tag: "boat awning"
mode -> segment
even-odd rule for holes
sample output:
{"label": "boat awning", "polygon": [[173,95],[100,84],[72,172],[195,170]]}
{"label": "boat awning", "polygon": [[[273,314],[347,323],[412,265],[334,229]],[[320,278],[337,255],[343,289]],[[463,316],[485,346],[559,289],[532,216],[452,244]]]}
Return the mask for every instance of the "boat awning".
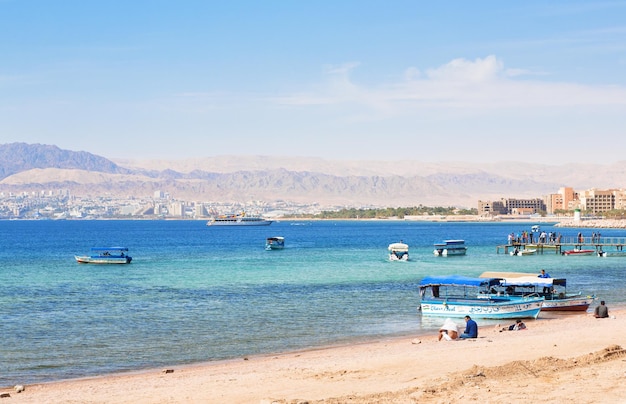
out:
{"label": "boat awning", "polygon": [[420,282],[419,287],[422,288],[432,286],[461,286],[484,287],[488,287],[500,285],[500,278],[476,278],[457,275],[451,275],[449,276],[432,276],[423,278]]}
{"label": "boat awning", "polygon": [[480,275],[480,278],[502,278],[501,286],[524,286],[529,287],[533,286],[548,287],[553,285],[566,287],[566,279],[562,278],[539,278],[537,274],[514,272],[485,272]]}
{"label": "boat awning", "polygon": [[393,243],[388,246],[388,250],[391,251],[402,251],[407,252],[409,248],[410,247],[406,244],[402,243]]}
{"label": "boat awning", "polygon": [[128,248],[124,247],[94,247],[90,249],[92,250],[90,251],[128,251]]}

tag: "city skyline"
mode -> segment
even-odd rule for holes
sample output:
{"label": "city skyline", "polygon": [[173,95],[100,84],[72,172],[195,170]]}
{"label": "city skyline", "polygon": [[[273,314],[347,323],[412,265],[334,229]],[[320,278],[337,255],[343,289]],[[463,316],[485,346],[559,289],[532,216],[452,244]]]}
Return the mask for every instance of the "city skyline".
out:
{"label": "city skyline", "polygon": [[626,1],[588,2],[584,1],[447,3],[327,1],[294,3],[237,1],[228,3],[192,1],[177,3],[145,1],[123,2],[57,2],[0,0],[0,35],[8,40],[0,42],[0,128],[4,142],[55,144],[64,149],[89,152],[109,158],[178,159],[231,155],[305,156],[347,160],[467,161],[531,161],[546,164],[623,162],[626,92]]}

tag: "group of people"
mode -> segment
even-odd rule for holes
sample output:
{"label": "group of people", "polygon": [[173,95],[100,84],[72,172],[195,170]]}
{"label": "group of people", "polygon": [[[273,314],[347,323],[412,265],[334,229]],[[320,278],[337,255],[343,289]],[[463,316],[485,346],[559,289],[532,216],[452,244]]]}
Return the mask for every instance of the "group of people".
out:
{"label": "group of people", "polygon": [[[466,325],[463,333],[459,334],[458,326],[452,319],[448,318],[444,321],[443,325],[440,327],[438,339],[439,341],[443,340],[450,341],[460,339],[478,338],[478,325],[468,314],[464,317]],[[608,308],[604,300],[594,309],[594,318],[609,318]],[[515,323],[509,326],[501,328],[499,332],[506,331],[519,331],[527,329],[527,327],[521,319],[516,319]]]}
{"label": "group of people", "polygon": [[445,320],[442,326],[439,331],[439,335],[438,340],[440,341],[443,339],[447,341],[455,340],[459,339],[478,338],[478,326],[476,322],[468,315],[465,316],[466,327],[463,333],[459,334],[458,328],[456,324],[449,318]]}

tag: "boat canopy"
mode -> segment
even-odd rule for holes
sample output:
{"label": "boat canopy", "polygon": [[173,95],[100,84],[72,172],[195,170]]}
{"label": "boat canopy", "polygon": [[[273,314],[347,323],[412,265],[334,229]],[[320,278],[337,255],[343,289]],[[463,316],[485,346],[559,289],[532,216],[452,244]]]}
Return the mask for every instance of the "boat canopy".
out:
{"label": "boat canopy", "polygon": [[482,278],[492,278],[494,277],[501,278],[501,286],[527,287],[540,287],[561,286],[566,287],[566,279],[562,278],[541,278],[534,274],[513,272],[485,272],[479,276]]}
{"label": "boat canopy", "polygon": [[407,244],[401,243],[393,243],[388,246],[388,250],[390,251],[407,252],[408,252],[409,247]]}
{"label": "boat canopy", "polygon": [[419,285],[420,288],[424,288],[434,286],[462,286],[483,287],[500,286],[500,278],[476,278],[457,275],[450,275],[448,276],[430,276],[422,279]]}
{"label": "boat canopy", "polygon": [[129,249],[125,247],[92,247],[91,250],[92,251],[96,252],[99,251],[128,251]]}

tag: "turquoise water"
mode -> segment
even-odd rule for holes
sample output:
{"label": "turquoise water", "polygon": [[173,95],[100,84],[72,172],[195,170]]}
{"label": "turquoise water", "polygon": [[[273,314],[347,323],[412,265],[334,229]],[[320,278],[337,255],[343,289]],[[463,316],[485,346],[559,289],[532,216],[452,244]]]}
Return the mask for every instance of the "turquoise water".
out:
{"label": "turquoise water", "polygon": [[[566,257],[550,253],[518,258],[496,253],[496,246],[506,243],[508,233],[529,230],[516,223],[434,223],[391,221],[347,221],[277,222],[268,227],[207,227],[202,221],[0,221],[0,322],[2,330],[0,387],[155,367],[225,359],[405,335],[416,335],[435,332],[442,319],[422,319],[415,308],[420,304],[416,286],[424,275],[438,274],[478,275],[484,271],[534,271],[544,268],[554,277],[566,277],[569,291],[597,295],[613,307],[626,304],[626,258]],[[87,253],[92,246],[122,245],[130,248],[133,264],[104,266],[77,264],[72,257]],[[465,239],[469,249],[466,257],[433,257],[433,244],[446,239]],[[409,262],[388,262],[386,245],[402,240],[411,246]],[[265,237],[285,236],[285,250],[265,251]],[[553,229],[569,237],[592,229]],[[626,231],[601,229],[603,236],[626,236]],[[541,227],[547,231],[553,230],[548,224]]]}

